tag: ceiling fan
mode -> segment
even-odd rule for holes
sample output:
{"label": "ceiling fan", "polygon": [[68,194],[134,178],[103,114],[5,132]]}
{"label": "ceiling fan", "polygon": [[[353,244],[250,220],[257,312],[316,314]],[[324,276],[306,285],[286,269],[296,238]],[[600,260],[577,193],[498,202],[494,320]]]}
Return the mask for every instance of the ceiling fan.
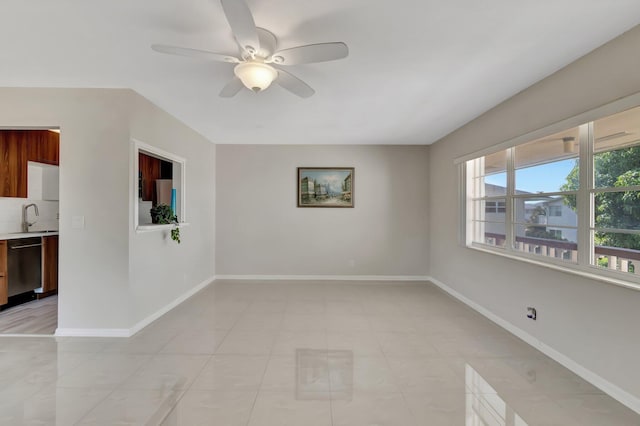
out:
{"label": "ceiling fan", "polygon": [[287,71],[283,70],[282,66],[313,63],[342,59],[348,56],[348,46],[341,42],[333,42],[305,45],[281,50],[277,50],[277,40],[274,34],[265,29],[256,27],[253,16],[245,0],[221,0],[222,8],[240,49],[239,57],[203,50],[156,44],[151,46],[153,50],[163,53],[226,62],[236,64],[234,70],[235,77],[223,87],[219,96],[226,98],[233,97],[244,87],[258,93],[268,88],[273,81],[294,94],[303,98],[309,97],[316,92],[307,84]]}

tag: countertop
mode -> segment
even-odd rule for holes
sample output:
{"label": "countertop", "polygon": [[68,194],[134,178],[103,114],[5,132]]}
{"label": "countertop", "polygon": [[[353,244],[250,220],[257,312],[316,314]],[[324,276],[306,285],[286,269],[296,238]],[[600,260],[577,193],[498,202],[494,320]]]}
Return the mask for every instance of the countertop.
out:
{"label": "countertop", "polygon": [[57,231],[52,231],[42,232],[35,231],[31,232],[20,232],[14,233],[0,234],[0,240],[6,240],[22,238],[36,237],[49,236],[57,235],[60,233]]}

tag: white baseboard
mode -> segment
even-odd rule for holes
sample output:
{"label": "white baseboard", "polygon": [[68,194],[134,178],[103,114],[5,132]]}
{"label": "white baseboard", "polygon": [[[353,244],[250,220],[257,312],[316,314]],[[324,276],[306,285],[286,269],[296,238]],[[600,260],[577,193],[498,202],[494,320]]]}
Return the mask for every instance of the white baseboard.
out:
{"label": "white baseboard", "polygon": [[121,329],[90,328],[57,328],[55,332],[55,337],[130,337],[130,330],[125,328]]}
{"label": "white baseboard", "polygon": [[99,328],[87,329],[65,328],[58,328],[55,333],[55,337],[131,337],[144,328],[192,296],[206,287],[214,281],[214,277],[210,277],[177,298],[154,313],[148,316],[129,329],[107,329]]}
{"label": "white baseboard", "polygon": [[2,334],[0,335],[0,339],[5,338],[16,338],[14,337],[21,338],[55,338],[56,336],[52,334],[12,334],[8,333],[6,334]]}
{"label": "white baseboard", "polygon": [[193,288],[180,296],[154,313],[141,320],[130,329],[130,336],[132,336],[168,312],[212,283],[216,278],[212,276],[203,281]]}
{"label": "white baseboard", "polygon": [[429,276],[428,281],[430,281],[454,297],[475,310],[495,323],[521,339],[584,379],[610,396],[631,409],[640,414],[640,399],[607,380],[551,347],[541,341],[525,331],[519,328],[488,310],[435,278]]}
{"label": "white baseboard", "polygon": [[425,281],[429,280],[429,276],[415,275],[401,275],[396,276],[378,275],[216,275],[216,280],[254,280],[258,281],[263,280],[268,281],[279,280],[322,281]]}

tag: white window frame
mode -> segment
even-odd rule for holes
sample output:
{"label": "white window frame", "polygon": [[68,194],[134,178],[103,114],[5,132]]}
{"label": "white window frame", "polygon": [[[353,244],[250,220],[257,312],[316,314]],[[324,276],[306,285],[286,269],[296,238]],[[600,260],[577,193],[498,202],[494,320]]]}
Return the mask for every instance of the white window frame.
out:
{"label": "white window frame", "polygon": [[[454,163],[458,166],[460,203],[459,240],[461,244],[470,249],[482,251],[597,280],[602,282],[640,291],[640,274],[604,269],[594,265],[594,241],[592,237],[594,230],[594,194],[603,190],[594,188],[593,175],[593,121],[640,106],[640,92],[630,96],[546,127],[503,142],[486,149],[465,155],[455,159]],[[513,151],[516,146],[572,128],[580,127],[579,155],[580,165],[580,186],[577,192],[578,238],[578,257],[575,263],[554,258],[521,252],[512,247],[514,221],[513,200],[519,197],[514,194],[514,176]],[[505,247],[495,247],[473,241],[472,215],[473,207],[466,192],[467,184],[466,162],[481,157],[507,149],[507,194],[503,197],[507,202],[507,210],[505,218]],[[608,232],[616,232],[620,230],[609,229]],[[632,187],[635,191],[640,188]]]}
{"label": "white window frame", "polygon": [[[188,226],[186,211],[186,159],[156,147],[135,139],[131,139],[132,152],[131,159],[131,171],[132,169],[130,198],[133,204],[133,216],[132,220],[133,228],[136,233],[159,231],[180,227]],[[180,165],[179,182],[179,193],[176,201],[179,214],[178,219],[180,221],[177,225],[167,224],[139,224],[139,201],[138,197],[139,157],[140,152],[154,156]]]}

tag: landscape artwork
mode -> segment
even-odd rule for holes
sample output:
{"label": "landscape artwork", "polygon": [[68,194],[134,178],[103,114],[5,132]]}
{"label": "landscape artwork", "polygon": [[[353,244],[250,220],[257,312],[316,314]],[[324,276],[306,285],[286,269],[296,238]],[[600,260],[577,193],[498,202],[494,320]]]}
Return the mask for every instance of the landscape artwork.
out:
{"label": "landscape artwork", "polygon": [[352,208],[354,205],[354,167],[299,167],[297,175],[298,185],[298,207],[335,207]]}

